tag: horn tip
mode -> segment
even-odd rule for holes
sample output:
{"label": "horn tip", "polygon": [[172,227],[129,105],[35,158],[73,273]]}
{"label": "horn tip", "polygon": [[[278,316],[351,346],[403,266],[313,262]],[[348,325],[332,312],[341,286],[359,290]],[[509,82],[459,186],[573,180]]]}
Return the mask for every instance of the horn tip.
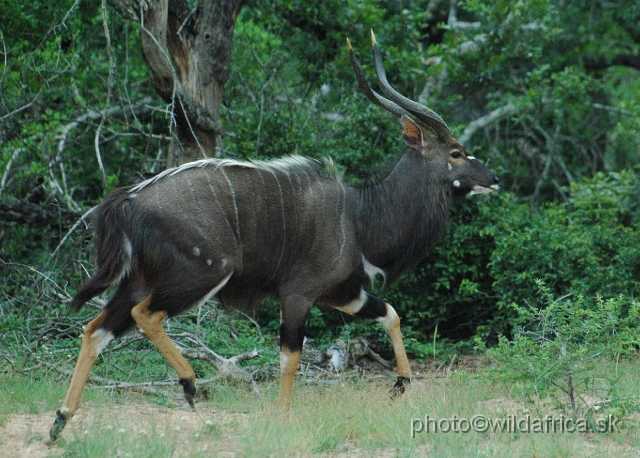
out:
{"label": "horn tip", "polygon": [[371,35],[372,45],[377,45],[377,42],[373,29],[371,29]]}
{"label": "horn tip", "polygon": [[349,38],[346,38],[348,49],[351,53],[352,49],[352,46],[350,41]]}

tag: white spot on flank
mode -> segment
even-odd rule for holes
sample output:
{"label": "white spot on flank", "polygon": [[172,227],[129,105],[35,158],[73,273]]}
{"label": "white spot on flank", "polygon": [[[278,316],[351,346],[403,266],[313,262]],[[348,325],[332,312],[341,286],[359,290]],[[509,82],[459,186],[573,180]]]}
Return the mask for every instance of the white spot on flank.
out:
{"label": "white spot on flank", "polygon": [[95,345],[96,357],[100,354],[110,341],[114,339],[114,335],[110,332],[106,331],[102,329],[98,329],[91,335],[92,339],[96,339]]}
{"label": "white spot on flank", "polygon": [[461,184],[459,180],[454,180],[453,182],[453,186],[457,188],[461,186]]}
{"label": "white spot on flank", "polygon": [[211,259],[207,259],[206,262],[208,266],[211,266],[213,262],[213,260]]}
{"label": "white spot on flank", "polygon": [[199,247],[194,247],[193,250],[193,254],[197,257],[199,257],[201,252]]}

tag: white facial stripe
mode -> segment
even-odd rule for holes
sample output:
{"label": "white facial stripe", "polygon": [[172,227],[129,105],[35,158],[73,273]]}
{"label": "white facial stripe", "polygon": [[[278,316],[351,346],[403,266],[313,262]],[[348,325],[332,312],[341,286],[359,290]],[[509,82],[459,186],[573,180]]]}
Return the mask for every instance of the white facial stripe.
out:
{"label": "white facial stripe", "polygon": [[461,184],[459,180],[454,180],[453,182],[453,186],[457,188],[458,188],[462,185]]}
{"label": "white facial stripe", "polygon": [[476,160],[476,158],[472,156],[467,156],[467,159],[470,160]]}
{"label": "white facial stripe", "polygon": [[360,311],[363,306],[367,300],[367,293],[362,289],[358,298],[343,306],[335,307],[336,309],[348,314],[353,315]]}
{"label": "white facial stripe", "polygon": [[448,170],[450,170],[450,172],[453,168],[451,164],[452,163],[448,163]]}
{"label": "white facial stripe", "polygon": [[92,339],[96,339],[95,345],[96,357],[100,354],[110,341],[114,339],[114,335],[110,332],[108,332],[102,329],[98,329],[91,335]]}

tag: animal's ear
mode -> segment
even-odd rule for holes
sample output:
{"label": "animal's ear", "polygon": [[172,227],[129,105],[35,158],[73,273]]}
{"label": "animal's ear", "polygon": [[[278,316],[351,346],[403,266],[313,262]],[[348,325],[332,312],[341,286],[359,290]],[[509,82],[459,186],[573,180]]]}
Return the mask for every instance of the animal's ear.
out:
{"label": "animal's ear", "polygon": [[405,115],[403,115],[400,120],[402,132],[402,137],[405,143],[410,147],[417,150],[422,150],[424,143],[425,135],[423,131],[418,124],[417,124],[410,118]]}

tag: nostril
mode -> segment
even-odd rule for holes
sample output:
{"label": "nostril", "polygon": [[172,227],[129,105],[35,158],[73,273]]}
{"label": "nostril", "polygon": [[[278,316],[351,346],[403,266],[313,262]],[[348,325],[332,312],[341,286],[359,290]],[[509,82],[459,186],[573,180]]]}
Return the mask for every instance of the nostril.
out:
{"label": "nostril", "polygon": [[499,178],[496,176],[493,177],[494,184],[499,184]]}

